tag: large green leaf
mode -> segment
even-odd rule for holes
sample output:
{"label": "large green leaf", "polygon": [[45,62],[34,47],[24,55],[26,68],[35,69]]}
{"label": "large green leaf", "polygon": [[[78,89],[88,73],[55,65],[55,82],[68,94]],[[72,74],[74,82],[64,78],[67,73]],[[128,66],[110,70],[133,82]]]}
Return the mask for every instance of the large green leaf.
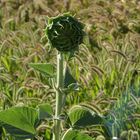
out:
{"label": "large green leaf", "polygon": [[86,134],[82,133],[80,133],[80,132],[75,130],[69,129],[69,131],[68,129],[64,135],[63,134],[62,140],[94,140],[94,138],[92,138]]}
{"label": "large green leaf", "polygon": [[42,73],[46,74],[47,76],[52,77],[55,75],[55,69],[53,65],[48,63],[30,63],[29,66],[41,72]]}
{"label": "large green leaf", "polygon": [[97,125],[101,124],[103,119],[102,118],[102,117],[93,111],[85,107],[83,107],[79,105],[72,107],[69,112],[68,117],[69,115],[69,119],[71,123],[72,127],[83,127],[91,125]]}
{"label": "large green leaf", "polygon": [[43,119],[52,118],[53,116],[53,108],[50,106],[52,105],[50,105],[46,103],[47,104],[42,104],[38,106],[39,115],[39,119]]}
{"label": "large green leaf", "polygon": [[37,122],[37,111],[35,109],[27,107],[14,107],[7,110],[3,111],[0,112],[0,120],[1,124],[7,131],[9,133],[13,136],[18,137],[21,139],[28,138],[32,138],[36,133],[35,126]]}

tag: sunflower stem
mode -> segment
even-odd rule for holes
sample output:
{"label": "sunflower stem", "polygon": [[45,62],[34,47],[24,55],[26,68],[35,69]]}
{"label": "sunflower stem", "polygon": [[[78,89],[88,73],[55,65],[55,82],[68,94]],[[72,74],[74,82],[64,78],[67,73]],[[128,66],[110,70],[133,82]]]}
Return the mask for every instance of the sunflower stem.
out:
{"label": "sunflower stem", "polygon": [[56,105],[55,112],[54,127],[53,140],[60,140],[61,132],[61,120],[59,118],[61,113],[63,101],[63,94],[61,92],[62,87],[63,89],[64,83],[63,68],[64,67],[63,64],[64,66],[63,62],[64,64],[63,60],[64,62],[63,58],[63,54],[60,52],[58,52],[57,59],[57,77],[56,92]]}

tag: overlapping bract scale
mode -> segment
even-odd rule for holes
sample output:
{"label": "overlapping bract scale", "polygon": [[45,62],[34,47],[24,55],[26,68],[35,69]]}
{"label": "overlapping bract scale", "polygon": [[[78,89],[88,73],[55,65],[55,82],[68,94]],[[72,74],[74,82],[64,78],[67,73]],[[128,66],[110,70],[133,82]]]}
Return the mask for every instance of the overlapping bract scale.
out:
{"label": "overlapping bract scale", "polygon": [[48,22],[45,32],[46,30],[46,35],[51,45],[59,51],[63,52],[67,52],[71,51],[76,50],[81,43],[82,43],[84,34],[83,28],[83,24],[78,21],[74,18],[68,14],[64,15],[53,18],[50,18],[48,21]]}

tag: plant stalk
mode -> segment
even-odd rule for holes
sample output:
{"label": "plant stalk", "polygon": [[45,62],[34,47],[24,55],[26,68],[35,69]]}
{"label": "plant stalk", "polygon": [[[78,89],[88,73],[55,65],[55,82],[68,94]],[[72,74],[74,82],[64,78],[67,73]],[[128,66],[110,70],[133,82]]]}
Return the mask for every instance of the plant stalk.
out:
{"label": "plant stalk", "polygon": [[58,52],[57,57],[57,77],[56,92],[56,103],[55,114],[54,127],[53,140],[60,140],[61,132],[61,120],[59,118],[61,113],[63,100],[63,96],[61,92],[62,87],[63,89],[64,83],[63,68],[64,67],[63,64],[64,66],[63,62],[64,64],[63,60],[64,62],[63,58],[63,54],[60,52]]}

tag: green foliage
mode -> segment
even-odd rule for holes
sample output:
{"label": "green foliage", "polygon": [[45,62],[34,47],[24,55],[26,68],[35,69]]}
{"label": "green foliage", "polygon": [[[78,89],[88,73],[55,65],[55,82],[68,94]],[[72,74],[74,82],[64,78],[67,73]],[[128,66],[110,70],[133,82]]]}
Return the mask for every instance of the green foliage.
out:
{"label": "green foliage", "polygon": [[70,73],[68,68],[66,68],[66,70],[64,78],[64,88],[69,88],[74,87],[75,89],[78,88],[78,84],[76,80],[74,78]]}
{"label": "green foliage", "polygon": [[94,140],[94,139],[87,135],[83,133],[80,133],[80,132],[76,130],[68,129],[65,133],[62,138],[62,140],[83,140],[81,139],[88,140]]}
{"label": "green foliage", "polygon": [[37,119],[38,121],[37,116],[37,111],[35,109],[26,107],[14,107],[7,110],[3,111],[0,112],[0,121],[2,125],[2,127],[4,127],[8,133],[12,134],[11,135],[16,137],[20,139],[31,138],[35,136],[36,135]]}
{"label": "green foliage", "polygon": [[53,116],[53,108],[50,106],[52,105],[50,105],[46,103],[47,104],[42,104],[38,106],[38,110],[39,116],[38,116],[40,120],[50,118],[54,117]]}
{"label": "green foliage", "polygon": [[[139,119],[133,114],[137,114],[139,111],[139,100],[138,102],[137,97],[139,97],[133,90],[129,90],[132,92],[128,92],[123,95],[122,96],[114,106],[111,111],[106,118],[105,125],[108,129],[110,131],[112,131],[112,135],[119,136],[119,135],[123,130],[128,129],[129,129],[129,128],[132,124],[133,121],[133,128],[137,129],[136,128],[138,127],[134,124],[136,124],[136,120]],[[131,119],[131,121],[128,120]]]}
{"label": "green foliage", "polygon": [[68,117],[69,115],[69,119],[70,121],[72,126],[70,127],[85,127],[91,125],[99,125],[101,124],[103,119],[97,114],[89,109],[78,105],[73,107],[72,107],[69,112]]}
{"label": "green foliage", "polygon": [[131,130],[127,131],[123,131],[120,136],[120,139],[123,140],[139,140],[140,138],[140,136],[137,131],[134,131]]}
{"label": "green foliage", "polygon": [[[5,110],[11,107],[22,105],[36,108],[39,104],[43,104],[40,109],[40,118],[42,118],[37,129],[36,139],[51,139],[52,129],[53,131],[52,119],[48,118],[48,115],[52,116],[49,105],[51,105],[54,110],[55,96],[54,91],[48,77],[52,77],[55,76],[55,67],[48,66],[45,70],[41,68],[40,73],[35,71],[37,70],[32,67],[32,68],[27,64],[46,64],[48,61],[52,66],[56,66],[56,50],[48,48],[50,45],[46,37],[42,38],[44,34],[46,15],[49,17],[54,17],[68,11],[74,15],[74,19],[79,19],[85,26],[86,37],[85,39],[79,48],[79,54],[75,53],[75,57],[68,62],[69,72],[65,75],[70,75],[65,77],[65,89],[61,90],[62,94],[67,96],[65,108],[62,114],[71,107],[84,102],[84,107],[87,107],[97,114],[101,114],[101,116],[106,116],[104,125],[100,126],[94,125],[81,128],[81,131],[88,133],[92,137],[97,139],[100,138],[109,140],[116,135],[120,138],[121,133],[126,131],[126,134],[130,130],[138,134],[140,133],[140,114],[139,102],[140,94],[140,44],[139,40],[140,26],[139,18],[140,20],[140,5],[138,0],[113,0],[109,1],[105,0],[72,0],[68,1],[48,0],[35,1],[23,0],[8,0],[0,2],[0,109]],[[16,140],[9,133],[0,127],[0,139]],[[62,131],[65,132],[69,127],[64,122]],[[13,131],[21,133],[12,126]],[[21,132],[26,136],[34,135]],[[49,104],[44,107],[46,103]],[[65,117],[61,118],[63,121]]]}
{"label": "green foliage", "polygon": [[48,63],[48,64],[34,63],[31,64],[30,62],[29,66],[41,72],[42,73],[46,74],[46,76],[53,77],[54,75],[54,70],[55,72],[54,66]]}

